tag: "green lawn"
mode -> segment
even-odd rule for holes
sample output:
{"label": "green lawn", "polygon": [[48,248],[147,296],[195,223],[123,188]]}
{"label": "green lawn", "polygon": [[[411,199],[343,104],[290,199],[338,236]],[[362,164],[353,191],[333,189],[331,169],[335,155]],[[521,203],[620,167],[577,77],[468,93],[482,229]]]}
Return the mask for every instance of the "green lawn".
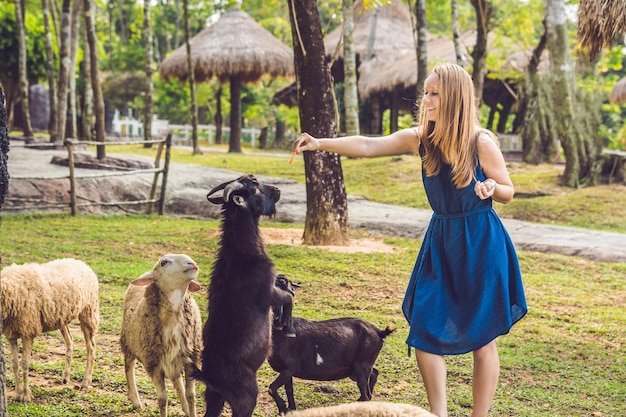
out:
{"label": "green lawn", "polygon": [[[2,267],[11,263],[40,262],[61,257],[74,257],[84,260],[95,270],[100,279],[101,325],[97,340],[97,358],[92,391],[84,392],[75,389],[82,379],[86,353],[78,325],[72,328],[75,346],[71,383],[64,387],[59,381],[63,366],[63,342],[59,332],[48,333],[36,339],[31,371],[31,386],[36,399],[30,404],[9,403],[9,414],[15,417],[158,416],[154,388],[141,369],[138,373],[140,394],[147,405],[142,411],[133,411],[127,399],[122,357],[118,343],[123,292],[130,281],[152,267],[159,256],[167,252],[186,253],[197,261],[201,269],[199,279],[206,288],[217,249],[218,221],[136,215],[72,217],[66,214],[43,215],[3,215],[1,229]],[[521,251],[520,257],[530,312],[510,333],[499,340],[502,373],[491,416],[623,416],[626,394],[626,264],[594,262],[579,258]],[[352,315],[362,317],[381,327],[392,325],[399,329],[387,339],[377,362],[381,374],[374,395],[377,400],[411,403],[426,407],[426,396],[413,357],[408,358],[405,342],[407,328],[400,307],[406,284],[420,244],[419,240],[387,237],[383,242],[393,250],[385,252],[343,253],[291,244],[268,244],[267,249],[278,270],[303,286],[296,295],[295,314],[312,320]],[[301,408],[350,402],[359,396],[353,381],[319,382],[295,380],[295,397]],[[469,416],[471,403],[471,355],[448,358],[450,416]],[[276,408],[266,390],[276,374],[265,364],[257,374],[261,393],[255,416],[276,416]],[[170,416],[183,415],[170,384]],[[8,395],[14,390],[14,381],[9,358],[7,374]],[[300,227],[262,221],[260,226],[277,228]],[[201,383],[198,388],[198,414],[204,414]],[[206,315],[206,295],[194,296]],[[369,237],[363,233],[353,232],[355,238]],[[289,169],[301,171],[301,162]],[[9,348],[3,339],[6,356]],[[356,166],[362,161],[348,161]]]}

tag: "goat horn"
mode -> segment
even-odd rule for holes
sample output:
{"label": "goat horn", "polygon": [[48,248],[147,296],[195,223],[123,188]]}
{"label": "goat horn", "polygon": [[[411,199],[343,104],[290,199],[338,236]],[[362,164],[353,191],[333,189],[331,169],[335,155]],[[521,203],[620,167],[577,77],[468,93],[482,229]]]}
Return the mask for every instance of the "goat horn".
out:
{"label": "goat horn", "polygon": [[207,200],[215,204],[222,204],[226,201],[221,197],[210,197],[217,192],[222,190],[228,185],[232,182],[237,180],[230,180],[232,181],[225,182],[217,186],[210,191],[207,195]]}
{"label": "goat horn", "polygon": [[225,202],[229,201],[231,193],[239,189],[243,189],[244,185],[240,182],[236,180],[228,184],[224,190],[224,197],[223,197]]}

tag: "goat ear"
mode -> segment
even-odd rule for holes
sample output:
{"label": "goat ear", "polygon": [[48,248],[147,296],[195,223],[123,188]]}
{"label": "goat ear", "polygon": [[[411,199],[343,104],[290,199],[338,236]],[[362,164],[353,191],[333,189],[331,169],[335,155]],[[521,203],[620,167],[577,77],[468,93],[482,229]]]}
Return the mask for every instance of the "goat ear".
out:
{"label": "goat ear", "polygon": [[155,278],[153,271],[151,271],[144,274],[131,282],[132,285],[141,286],[145,286],[150,284],[154,282]]}
{"label": "goat ear", "polygon": [[189,284],[188,289],[189,292],[196,292],[201,290],[201,285],[197,282],[192,280]]}

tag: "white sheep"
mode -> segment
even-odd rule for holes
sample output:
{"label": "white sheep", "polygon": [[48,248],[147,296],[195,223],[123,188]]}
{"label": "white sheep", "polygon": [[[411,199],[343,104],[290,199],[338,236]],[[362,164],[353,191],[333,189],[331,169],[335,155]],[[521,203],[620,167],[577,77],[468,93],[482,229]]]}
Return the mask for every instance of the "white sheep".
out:
{"label": "white sheep", "polygon": [[292,411],[288,413],[288,417],[436,417],[435,415],[419,407],[406,404],[377,401],[369,401],[367,402],[358,402],[326,407],[320,407],[297,411]]}
{"label": "white sheep", "polygon": [[[172,381],[185,415],[189,417],[195,417],[195,383],[190,376],[193,368],[199,366],[202,347],[202,326],[199,308],[189,293],[200,290],[200,284],[195,280],[199,271],[197,264],[188,256],[183,254],[167,254],[160,258],[151,271],[144,274],[130,284],[125,294],[120,344],[124,357],[129,399],[135,408],[142,409],[136,385],[134,371],[136,359],[140,360],[156,388],[158,405],[161,417],[167,416],[167,395],[165,385],[165,377]],[[183,386],[183,372],[186,380]]]}
{"label": "white sheep", "polygon": [[[70,380],[70,367],[73,351],[73,345],[68,324],[78,318],[85,339],[87,354],[87,361],[81,389],[88,389],[91,385],[95,354],[95,337],[99,323],[99,286],[96,274],[83,262],[69,257],[42,264],[32,263],[8,266],[1,271],[2,281],[1,291],[2,303],[3,332],[9,342],[15,376],[16,401],[32,401],[28,378],[31,354],[34,338],[44,332],[60,330],[66,344],[65,365],[62,375],[63,384]],[[20,337],[22,341],[22,378],[20,378],[17,341]]]}

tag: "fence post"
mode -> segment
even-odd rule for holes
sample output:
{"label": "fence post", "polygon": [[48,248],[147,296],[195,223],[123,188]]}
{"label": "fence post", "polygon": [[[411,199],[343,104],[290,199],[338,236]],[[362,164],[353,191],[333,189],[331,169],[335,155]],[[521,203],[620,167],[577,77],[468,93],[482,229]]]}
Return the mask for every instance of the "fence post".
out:
{"label": "fence post", "polygon": [[73,150],[73,145],[71,140],[66,140],[64,143],[67,149],[68,153],[69,180],[70,182],[70,201],[71,215],[73,216],[77,215],[76,189],[75,182],[75,170]]}
{"label": "fence post", "polygon": [[[160,172],[155,172],[149,196],[149,199],[152,200],[155,198],[158,179]],[[158,147],[154,165],[156,169],[160,167],[160,161],[162,153],[164,142],[160,142]],[[146,210],[146,214],[151,214],[153,209],[154,203],[152,202],[148,204]]]}
{"label": "fence post", "polygon": [[159,215],[164,215],[165,197],[166,189],[168,173],[171,153],[171,148],[172,136],[171,132],[167,134],[165,145],[166,143],[166,148],[164,165],[162,182],[160,199],[159,200]]}

